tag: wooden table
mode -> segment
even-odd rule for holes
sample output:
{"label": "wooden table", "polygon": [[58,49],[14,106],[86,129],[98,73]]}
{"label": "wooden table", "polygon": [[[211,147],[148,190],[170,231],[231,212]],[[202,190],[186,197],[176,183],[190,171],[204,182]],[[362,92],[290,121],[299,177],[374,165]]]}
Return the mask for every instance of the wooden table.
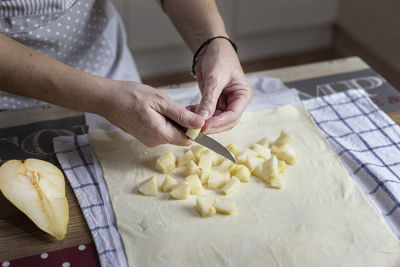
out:
{"label": "wooden table", "polygon": [[[10,203],[0,194],[0,263],[4,260],[9,260],[61,249],[76,246],[83,244],[92,243],[93,241],[78,203],[69,184],[67,183],[66,193],[70,207],[70,220],[66,237],[63,241],[58,241],[39,230],[30,220]],[[285,68],[255,73],[261,75],[279,78],[286,82],[348,72],[366,69],[370,67],[358,58],[348,58],[344,59]],[[396,123],[400,125],[400,111],[396,111],[388,114]],[[55,117],[59,111],[61,117],[66,115],[63,109],[56,108]],[[186,83],[179,86],[186,86]]]}

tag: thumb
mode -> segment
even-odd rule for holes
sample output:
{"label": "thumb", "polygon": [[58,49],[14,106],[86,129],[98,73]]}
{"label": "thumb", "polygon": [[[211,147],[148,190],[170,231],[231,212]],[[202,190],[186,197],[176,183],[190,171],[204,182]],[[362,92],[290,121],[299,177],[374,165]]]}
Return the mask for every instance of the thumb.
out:
{"label": "thumb", "polygon": [[216,78],[211,77],[207,77],[205,81],[204,82],[204,87],[202,91],[202,98],[200,103],[198,107],[197,113],[205,119],[209,119],[214,114],[219,96],[222,89],[218,84],[218,82]]}
{"label": "thumb", "polygon": [[193,112],[188,110],[182,106],[175,102],[170,99],[169,98],[167,102],[166,100],[166,104],[161,107],[161,113],[167,117],[171,119],[180,125],[185,127],[189,129],[194,128],[202,128],[204,125],[205,121],[202,117],[197,114]]}

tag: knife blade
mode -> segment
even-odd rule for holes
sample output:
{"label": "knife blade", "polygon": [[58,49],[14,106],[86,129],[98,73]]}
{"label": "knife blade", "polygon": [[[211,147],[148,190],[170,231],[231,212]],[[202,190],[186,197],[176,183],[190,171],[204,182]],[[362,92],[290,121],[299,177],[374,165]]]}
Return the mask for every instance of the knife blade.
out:
{"label": "knife blade", "polygon": [[236,161],[229,151],[222,145],[213,139],[206,135],[200,132],[199,134],[193,141],[206,147],[217,153],[222,156],[228,159],[234,163],[236,163]]}
{"label": "knife blade", "polygon": [[[204,134],[200,132],[196,138],[195,139],[191,139],[191,138],[187,136],[188,138],[197,143],[206,147],[220,155],[233,162],[234,163],[236,163],[236,161],[230,152],[222,145],[213,139]],[[179,128],[184,131],[184,135],[186,133],[188,129],[187,128],[168,118],[167,119],[167,120],[178,128]]]}

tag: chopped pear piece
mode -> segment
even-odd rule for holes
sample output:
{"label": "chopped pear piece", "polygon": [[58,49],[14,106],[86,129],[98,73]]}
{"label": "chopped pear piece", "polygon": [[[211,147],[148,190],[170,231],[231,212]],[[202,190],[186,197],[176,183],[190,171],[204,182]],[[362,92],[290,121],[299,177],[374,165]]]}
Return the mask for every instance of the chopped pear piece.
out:
{"label": "chopped pear piece", "polygon": [[250,149],[246,149],[245,151],[240,154],[237,158],[237,161],[240,163],[244,164],[247,160],[248,157],[250,156],[257,157],[257,153]]}
{"label": "chopped pear piece", "polygon": [[19,160],[11,160],[4,163],[0,168],[0,190],[7,199],[26,215],[43,231],[53,236],[58,240],[63,240],[67,232],[67,227],[69,219],[69,208],[65,193],[65,181],[62,172],[55,166],[48,162],[36,159],[27,159],[23,161]]}
{"label": "chopped pear piece", "polygon": [[263,169],[264,169],[263,167],[264,163],[257,165],[255,169],[253,170],[252,174],[257,177],[261,179],[264,179],[261,177],[265,176],[263,174]]}
{"label": "chopped pear piece", "polygon": [[230,144],[226,146],[226,149],[236,158],[240,153],[240,152],[237,146],[233,144]]}
{"label": "chopped pear piece", "polygon": [[201,169],[199,176],[200,180],[202,184],[207,184],[211,171],[211,168],[205,168]]}
{"label": "chopped pear piece", "polygon": [[215,201],[214,205],[217,212],[223,214],[230,214],[234,212],[236,208],[236,205],[234,201],[226,199],[215,199]]}
{"label": "chopped pear piece", "polygon": [[187,199],[190,194],[190,186],[188,182],[186,181],[178,183],[179,184],[174,187],[170,193],[170,197],[171,196],[176,199],[180,200]]}
{"label": "chopped pear piece", "polygon": [[257,156],[263,158],[267,160],[271,157],[271,153],[270,149],[258,144],[254,144],[252,150],[257,153]]}
{"label": "chopped pear piece", "polygon": [[207,150],[203,150],[200,152],[200,156],[198,166],[200,169],[207,168],[211,168],[215,157],[216,157],[216,154],[212,151],[208,149]]}
{"label": "chopped pear piece", "polygon": [[210,176],[209,176],[207,184],[208,189],[212,189],[212,190],[221,188],[226,182],[226,178],[224,175],[217,171],[213,170],[211,170]]}
{"label": "chopped pear piece", "polygon": [[156,163],[156,169],[161,172],[165,174],[170,172],[175,169],[176,165],[175,167],[176,158],[175,156],[172,152],[168,152],[157,158]]}
{"label": "chopped pear piece", "polygon": [[290,134],[283,130],[281,130],[280,136],[277,138],[273,144],[274,145],[279,148],[287,144],[291,141],[292,141],[294,137]]}
{"label": "chopped pear piece", "polygon": [[139,186],[138,191],[142,193],[143,195],[148,196],[157,196],[159,192],[158,191],[158,178],[155,176],[153,176],[147,179]]}
{"label": "chopped pear piece", "polygon": [[277,154],[279,152],[280,148],[279,149],[276,145],[272,145],[270,148],[272,154]]}
{"label": "chopped pear piece", "polygon": [[235,176],[233,176],[224,186],[221,190],[221,194],[222,193],[225,195],[229,194],[238,189],[240,184],[240,179]]}
{"label": "chopped pear piece", "polygon": [[221,164],[216,167],[215,170],[222,174],[224,176],[225,180],[225,182],[227,182],[229,181],[231,177],[230,173],[230,169],[231,167],[234,163],[229,160],[225,159],[221,162]]}
{"label": "chopped pear piece", "polygon": [[236,176],[242,182],[248,182],[250,179],[251,173],[249,169],[244,165],[240,164],[235,164],[230,168],[231,174],[231,176]]}
{"label": "chopped pear piece", "polygon": [[222,173],[228,171],[228,173],[231,167],[234,163],[233,162],[229,160],[224,158],[220,163],[215,169],[220,172]]}
{"label": "chopped pear piece", "polygon": [[197,197],[195,209],[197,210],[201,217],[211,217],[215,215],[216,211],[215,206],[214,208],[213,202],[210,198],[204,197]]}
{"label": "chopped pear piece", "polygon": [[185,152],[184,155],[178,158],[178,167],[181,167],[185,165],[192,160],[195,161],[195,157],[192,151],[190,150],[189,150]]}
{"label": "chopped pear piece", "polygon": [[258,144],[267,148],[269,147],[269,142],[267,138],[268,137],[264,137],[259,141],[257,142]]}
{"label": "chopped pear piece", "polygon": [[245,162],[244,163],[249,169],[252,173],[256,167],[264,162],[265,160],[264,158],[249,156]]}
{"label": "chopped pear piece", "polygon": [[200,169],[195,163],[192,159],[186,166],[186,168],[183,175],[188,176],[192,174],[200,174],[201,170]]}
{"label": "chopped pear piece", "polygon": [[196,138],[199,134],[201,130],[201,128],[196,128],[198,129],[188,129],[186,132],[186,136],[187,136],[192,140],[196,139]]}
{"label": "chopped pear piece", "polygon": [[194,153],[195,157],[196,160],[194,160],[198,163],[200,158],[201,152],[209,149],[205,147],[200,145],[193,145],[191,148],[192,152]]}
{"label": "chopped pear piece", "polygon": [[278,161],[278,173],[280,174],[284,173],[286,169],[286,165],[285,161],[279,160]]}
{"label": "chopped pear piece", "polygon": [[190,194],[194,195],[198,195],[203,193],[203,187],[201,182],[197,174],[193,174],[195,175],[189,175],[186,179],[190,186]]}
{"label": "chopped pear piece", "polygon": [[216,154],[216,156],[213,161],[213,166],[219,166],[226,158],[218,154]]}
{"label": "chopped pear piece", "polygon": [[290,165],[294,165],[295,164],[297,159],[296,154],[293,148],[288,145],[286,145],[282,147],[276,152],[276,155],[279,159],[284,161],[288,164]]}
{"label": "chopped pear piece", "polygon": [[274,154],[272,157],[261,165],[257,166],[254,171],[254,175],[264,180],[265,181],[275,178],[278,174],[278,160],[276,156]]}
{"label": "chopped pear piece", "polygon": [[167,192],[171,191],[173,187],[177,185],[178,183],[174,178],[168,175],[167,175],[164,180],[161,186],[161,191],[163,192]]}
{"label": "chopped pear piece", "polygon": [[220,172],[224,177],[225,181],[226,184],[231,178],[230,172],[231,171],[228,170]]}
{"label": "chopped pear piece", "polygon": [[283,183],[282,176],[278,176],[274,178],[269,180],[268,182],[270,186],[270,187],[278,189],[282,189]]}

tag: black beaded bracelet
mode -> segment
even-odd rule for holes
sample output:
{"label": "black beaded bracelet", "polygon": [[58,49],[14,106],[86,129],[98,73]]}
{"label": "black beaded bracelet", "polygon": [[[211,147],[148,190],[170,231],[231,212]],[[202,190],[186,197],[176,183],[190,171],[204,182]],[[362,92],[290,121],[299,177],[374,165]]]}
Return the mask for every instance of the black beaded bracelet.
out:
{"label": "black beaded bracelet", "polygon": [[160,0],[162,10],[165,12],[164,4],[164,0]]}
{"label": "black beaded bracelet", "polygon": [[220,38],[224,39],[230,42],[234,49],[237,54],[237,47],[235,43],[233,42],[228,38],[224,36],[216,36],[208,39],[198,48],[193,57],[191,72],[192,76],[196,78],[195,69],[195,65],[197,61],[197,58],[200,53],[203,49],[205,47],[209,44],[214,40]]}

